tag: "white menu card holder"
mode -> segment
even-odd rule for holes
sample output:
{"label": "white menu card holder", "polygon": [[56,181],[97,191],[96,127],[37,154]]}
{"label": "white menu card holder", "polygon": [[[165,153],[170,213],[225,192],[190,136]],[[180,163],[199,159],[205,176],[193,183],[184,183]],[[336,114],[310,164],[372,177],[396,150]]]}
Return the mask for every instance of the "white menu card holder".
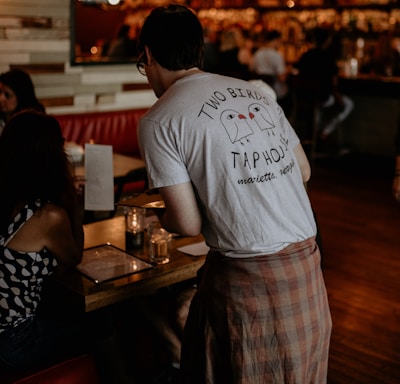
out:
{"label": "white menu card holder", "polygon": [[107,211],[114,210],[114,187],[112,147],[111,145],[87,144],[85,146],[85,179],[86,177],[84,200],[84,206],[85,210],[96,211]]}

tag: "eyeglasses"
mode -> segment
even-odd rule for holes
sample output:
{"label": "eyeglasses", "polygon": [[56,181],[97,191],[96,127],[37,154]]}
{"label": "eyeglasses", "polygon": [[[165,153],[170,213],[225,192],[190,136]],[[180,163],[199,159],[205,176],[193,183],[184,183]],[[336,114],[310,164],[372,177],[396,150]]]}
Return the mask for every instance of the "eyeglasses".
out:
{"label": "eyeglasses", "polygon": [[140,54],[137,61],[136,66],[138,70],[141,75],[145,76],[147,75],[145,69],[145,52],[144,52]]}

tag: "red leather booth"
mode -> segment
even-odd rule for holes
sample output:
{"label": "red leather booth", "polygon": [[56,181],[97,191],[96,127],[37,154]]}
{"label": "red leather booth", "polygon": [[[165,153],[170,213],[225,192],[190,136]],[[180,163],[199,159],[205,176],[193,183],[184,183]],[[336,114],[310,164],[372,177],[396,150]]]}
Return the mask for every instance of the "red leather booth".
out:
{"label": "red leather booth", "polygon": [[[147,110],[147,108],[133,109],[110,111],[63,114],[54,116],[59,122],[66,142],[74,142],[84,147],[86,143],[90,143],[112,145],[114,152],[138,158],[141,158],[137,136],[137,129],[139,120]],[[147,176],[143,175],[136,180],[136,176],[132,174],[127,174],[127,180],[119,182],[121,185],[116,186],[116,201],[124,194],[127,195],[134,193],[143,192],[147,185]]]}
{"label": "red leather booth", "polygon": [[146,107],[141,109],[131,109],[125,110],[77,113],[55,115],[60,124],[65,140],[74,142],[84,147],[86,143],[92,142],[96,144],[103,144],[112,145],[114,152],[140,158],[140,154],[137,137],[137,128],[139,120],[147,110]]}

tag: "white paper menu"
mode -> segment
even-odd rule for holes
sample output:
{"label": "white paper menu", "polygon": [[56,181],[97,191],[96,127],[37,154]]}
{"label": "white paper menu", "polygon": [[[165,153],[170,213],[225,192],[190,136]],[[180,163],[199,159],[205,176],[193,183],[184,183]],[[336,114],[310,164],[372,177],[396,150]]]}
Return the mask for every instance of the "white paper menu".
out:
{"label": "white paper menu", "polygon": [[114,210],[114,185],[112,147],[111,145],[87,144],[85,146],[85,177],[86,181],[85,186],[84,206],[85,210],[102,211]]}
{"label": "white paper menu", "polygon": [[196,243],[192,244],[191,244],[177,248],[178,251],[188,254],[192,256],[202,256],[207,255],[210,249],[206,244],[205,241],[204,241]]}

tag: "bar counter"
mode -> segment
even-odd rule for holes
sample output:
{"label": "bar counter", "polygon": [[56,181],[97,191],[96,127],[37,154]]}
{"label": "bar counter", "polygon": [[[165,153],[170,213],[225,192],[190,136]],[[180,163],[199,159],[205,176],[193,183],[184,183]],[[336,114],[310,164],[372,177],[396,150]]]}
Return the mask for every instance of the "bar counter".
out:
{"label": "bar counter", "polygon": [[[354,108],[347,119],[343,122],[343,143],[345,148],[353,155],[363,155],[390,158],[394,156],[396,131],[400,115],[400,77],[389,77],[366,74],[359,74],[355,77],[348,77],[341,75],[339,78],[339,87],[341,92],[349,96],[354,101]],[[378,166],[373,171],[381,172]]]}
{"label": "bar counter", "polygon": [[339,87],[342,92],[350,95],[353,94],[377,97],[400,99],[400,77],[395,77],[381,76],[370,74],[359,74],[353,77],[342,75],[339,78]]}

